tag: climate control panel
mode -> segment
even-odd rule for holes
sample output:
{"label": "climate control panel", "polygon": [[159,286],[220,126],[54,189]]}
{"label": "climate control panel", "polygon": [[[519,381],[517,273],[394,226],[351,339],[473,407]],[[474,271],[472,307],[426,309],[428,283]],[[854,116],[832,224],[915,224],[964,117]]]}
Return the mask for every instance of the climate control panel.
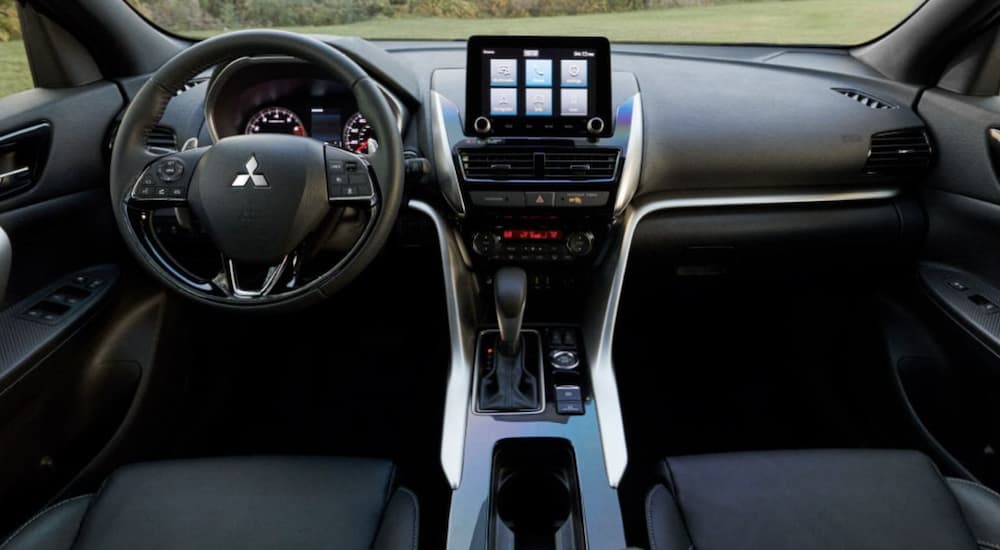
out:
{"label": "climate control panel", "polygon": [[485,259],[501,262],[568,262],[590,256],[594,250],[595,234],[588,230],[566,231],[559,229],[500,229],[478,231],[472,232],[470,240],[471,248],[476,255]]}

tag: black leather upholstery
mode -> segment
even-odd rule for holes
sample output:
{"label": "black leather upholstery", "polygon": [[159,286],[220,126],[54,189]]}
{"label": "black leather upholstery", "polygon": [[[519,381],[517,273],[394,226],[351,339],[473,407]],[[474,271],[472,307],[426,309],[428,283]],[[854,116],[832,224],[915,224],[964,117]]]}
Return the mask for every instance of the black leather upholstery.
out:
{"label": "black leather upholstery", "polygon": [[132,550],[142,548],[165,550],[285,549],[414,550],[417,544],[417,503],[412,493],[394,487],[394,467],[385,461],[333,458],[270,458],[228,458],[143,464],[126,467],[110,477],[96,495],[69,500],[47,510],[0,546],[0,550]]}
{"label": "black leather upholstery", "polygon": [[816,550],[837,549],[868,550],[976,550],[977,546],[984,549],[1000,550],[1000,496],[979,485],[961,480],[944,480],[928,457],[909,451],[852,451],[844,450],[743,453],[672,458],[661,463],[661,481],[647,493],[646,511],[651,550],[732,550]]}

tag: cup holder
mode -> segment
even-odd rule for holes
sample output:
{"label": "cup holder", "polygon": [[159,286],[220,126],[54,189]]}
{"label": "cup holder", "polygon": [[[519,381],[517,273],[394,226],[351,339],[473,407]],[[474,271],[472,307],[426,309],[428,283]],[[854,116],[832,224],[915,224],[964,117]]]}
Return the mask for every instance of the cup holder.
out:
{"label": "cup holder", "polygon": [[564,439],[516,439],[501,441],[494,452],[490,503],[491,515],[490,550],[585,550],[579,488],[573,451]]}
{"label": "cup holder", "polygon": [[554,472],[545,472],[532,471],[513,473],[501,482],[496,499],[496,508],[498,516],[509,529],[516,534],[534,535],[538,536],[553,535],[564,525],[571,512],[571,495],[566,483]]}

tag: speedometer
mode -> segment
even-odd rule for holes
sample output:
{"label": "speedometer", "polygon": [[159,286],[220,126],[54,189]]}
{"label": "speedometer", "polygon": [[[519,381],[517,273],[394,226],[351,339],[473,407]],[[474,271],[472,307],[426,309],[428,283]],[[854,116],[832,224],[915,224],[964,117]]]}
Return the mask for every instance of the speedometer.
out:
{"label": "speedometer", "polygon": [[343,148],[355,153],[370,154],[374,154],[378,148],[373,129],[363,114],[359,112],[351,116],[345,123],[343,133]]}
{"label": "speedometer", "polygon": [[249,120],[245,129],[245,134],[258,134],[269,133],[286,134],[300,136],[307,136],[306,131],[301,119],[292,111],[283,107],[269,107],[256,112]]}

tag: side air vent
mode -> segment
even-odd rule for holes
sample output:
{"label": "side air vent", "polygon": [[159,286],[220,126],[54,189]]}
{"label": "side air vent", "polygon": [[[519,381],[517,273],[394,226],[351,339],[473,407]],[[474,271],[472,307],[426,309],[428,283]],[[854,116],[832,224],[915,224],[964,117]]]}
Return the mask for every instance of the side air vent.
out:
{"label": "side air vent", "polygon": [[857,90],[849,89],[834,88],[833,90],[871,109],[883,110],[896,109],[898,106],[873,96]]}
{"label": "side air vent", "polygon": [[172,152],[178,150],[177,137],[173,129],[163,126],[156,125],[152,128],[146,139],[146,144],[147,148],[156,152]]}
{"label": "side air vent", "polygon": [[545,179],[571,180],[582,179],[610,179],[614,177],[616,171],[619,152],[615,150],[589,150],[585,152],[545,152],[543,169]]}
{"label": "side air vent", "polygon": [[613,179],[617,170],[620,150],[591,148],[585,149],[569,148],[539,151],[533,148],[522,148],[512,147],[506,148],[493,147],[478,149],[463,149],[458,152],[464,177],[468,180],[581,181],[607,181]]}
{"label": "side air vent", "polygon": [[929,138],[925,130],[921,128],[909,129],[883,132],[872,135],[868,158],[864,169],[866,174],[877,175],[901,175],[917,173],[925,170],[929,167],[932,160],[932,149]]}

